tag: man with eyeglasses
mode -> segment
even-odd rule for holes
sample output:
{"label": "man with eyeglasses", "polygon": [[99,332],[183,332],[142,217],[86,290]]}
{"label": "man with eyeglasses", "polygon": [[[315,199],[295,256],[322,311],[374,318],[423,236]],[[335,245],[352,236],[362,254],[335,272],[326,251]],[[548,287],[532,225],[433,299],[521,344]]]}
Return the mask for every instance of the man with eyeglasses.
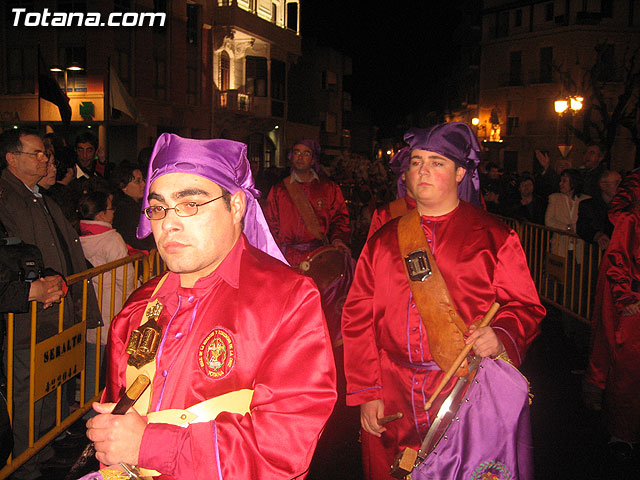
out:
{"label": "man with eyeglasses", "polygon": [[[150,161],[137,236],[142,239],[152,232],[159,251],[169,270],[135,292],[112,324],[107,351],[108,371],[103,403],[93,405],[99,414],[88,422],[88,437],[95,442],[97,457],[103,465],[129,464],[146,476],[148,468],[174,479],[211,478],[304,478],[317,441],[336,400],[335,373],[329,337],[323,321],[319,293],[310,280],[290,270],[271,235],[259,205],[244,144],[228,140],[194,140],[163,133],[156,143]],[[152,378],[151,387],[125,416],[110,415],[114,404],[141,371]],[[224,395],[241,396],[217,416],[213,405]],[[141,331],[149,341],[137,343]]]}
{"label": "man with eyeglasses", "polygon": [[[52,199],[41,194],[37,183],[47,175],[48,160],[42,139],[35,131],[12,129],[0,135],[0,189],[2,193],[0,200],[0,218],[10,236],[17,237],[25,243],[36,245],[41,251],[45,268],[50,268],[64,277],[88,269],[76,231],[66,219],[60,208]],[[29,356],[31,313],[24,313],[15,315],[14,346],[14,403],[18,408],[14,409],[13,429],[15,442],[14,455],[19,454],[28,447],[28,424],[29,380]],[[38,303],[36,341],[40,342],[58,333],[58,308],[43,309],[43,304]],[[71,286],[65,301],[63,326],[67,328],[82,319],[82,282]],[[36,403],[36,439],[55,424],[55,392]],[[87,298],[87,328],[96,328],[101,320],[94,294],[90,291]],[[19,478],[34,478],[38,476],[39,465],[37,459],[15,474]]]}

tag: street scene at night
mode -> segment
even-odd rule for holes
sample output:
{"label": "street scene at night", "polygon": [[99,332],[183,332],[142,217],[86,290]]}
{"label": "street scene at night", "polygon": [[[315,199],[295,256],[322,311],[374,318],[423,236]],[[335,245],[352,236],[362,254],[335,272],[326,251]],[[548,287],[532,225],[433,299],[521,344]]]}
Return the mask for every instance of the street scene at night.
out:
{"label": "street scene at night", "polygon": [[0,12],[0,480],[227,479],[454,480],[638,479],[640,466],[640,0],[488,0],[380,2],[297,0],[4,0]]}

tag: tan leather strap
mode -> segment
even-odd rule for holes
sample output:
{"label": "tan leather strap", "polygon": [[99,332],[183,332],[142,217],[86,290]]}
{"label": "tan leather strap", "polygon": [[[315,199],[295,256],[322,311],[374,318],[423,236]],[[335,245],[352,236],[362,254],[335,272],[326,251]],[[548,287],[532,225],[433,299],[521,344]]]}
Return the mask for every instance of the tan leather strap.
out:
{"label": "tan leather strap", "polygon": [[316,214],[310,202],[297,181],[292,182],[290,176],[282,180],[294,204],[298,210],[308,231],[318,240],[322,240],[325,244],[329,243],[327,238],[324,234],[321,227]]}
{"label": "tan leather strap", "polygon": [[[400,219],[398,225],[398,237],[401,257],[413,297],[427,332],[430,350],[435,362],[442,370],[447,371],[465,345],[462,333],[467,331],[467,327],[460,317],[443,278],[430,249],[421,225],[419,210],[415,209]],[[423,251],[426,255],[433,273],[422,281],[415,281],[410,278],[405,259],[409,254],[419,250]],[[457,371],[456,376],[465,376],[468,372],[468,366],[466,360]]]}
{"label": "tan leather strap", "polygon": [[406,215],[408,212],[406,201],[404,197],[392,201],[389,205],[390,214],[392,219]]}
{"label": "tan leather strap", "polygon": [[[151,385],[139,398],[134,405],[134,407],[139,414],[143,416],[146,415],[150,407],[150,403],[152,398],[152,389],[153,381],[156,371],[156,364],[155,360],[139,368],[137,368],[131,365],[127,365],[126,372],[126,382],[127,388],[133,383],[139,374],[143,373],[151,379]],[[149,301],[141,318],[140,323],[145,318],[147,318],[147,312],[153,308],[157,301]],[[168,276],[167,272],[158,283],[153,292],[151,298],[156,294]]]}

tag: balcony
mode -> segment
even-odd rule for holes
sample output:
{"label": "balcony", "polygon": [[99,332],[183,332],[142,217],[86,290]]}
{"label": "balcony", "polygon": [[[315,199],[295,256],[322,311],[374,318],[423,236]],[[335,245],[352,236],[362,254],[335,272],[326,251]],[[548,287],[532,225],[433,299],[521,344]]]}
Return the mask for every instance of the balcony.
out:
{"label": "balcony", "polygon": [[241,112],[250,113],[252,110],[252,96],[247,94],[242,93],[237,90],[218,91],[217,106],[224,110],[235,112]]}

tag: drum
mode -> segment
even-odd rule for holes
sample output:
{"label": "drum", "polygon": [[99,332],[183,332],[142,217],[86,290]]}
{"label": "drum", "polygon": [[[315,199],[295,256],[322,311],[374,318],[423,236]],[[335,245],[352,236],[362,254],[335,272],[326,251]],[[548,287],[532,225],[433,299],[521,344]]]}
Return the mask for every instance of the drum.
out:
{"label": "drum", "polygon": [[527,379],[513,366],[504,360],[483,358],[476,371],[472,371],[469,376],[458,379],[457,384],[443,403],[422,445],[419,458],[424,458],[413,470],[410,475],[412,480],[461,479],[527,480],[533,478],[533,447],[531,435],[529,403],[529,387]]}
{"label": "drum", "polygon": [[344,275],[346,266],[345,261],[345,251],[332,246],[325,246],[311,252],[300,264],[298,268],[303,274],[312,278],[315,282],[321,293],[332,283]]}

